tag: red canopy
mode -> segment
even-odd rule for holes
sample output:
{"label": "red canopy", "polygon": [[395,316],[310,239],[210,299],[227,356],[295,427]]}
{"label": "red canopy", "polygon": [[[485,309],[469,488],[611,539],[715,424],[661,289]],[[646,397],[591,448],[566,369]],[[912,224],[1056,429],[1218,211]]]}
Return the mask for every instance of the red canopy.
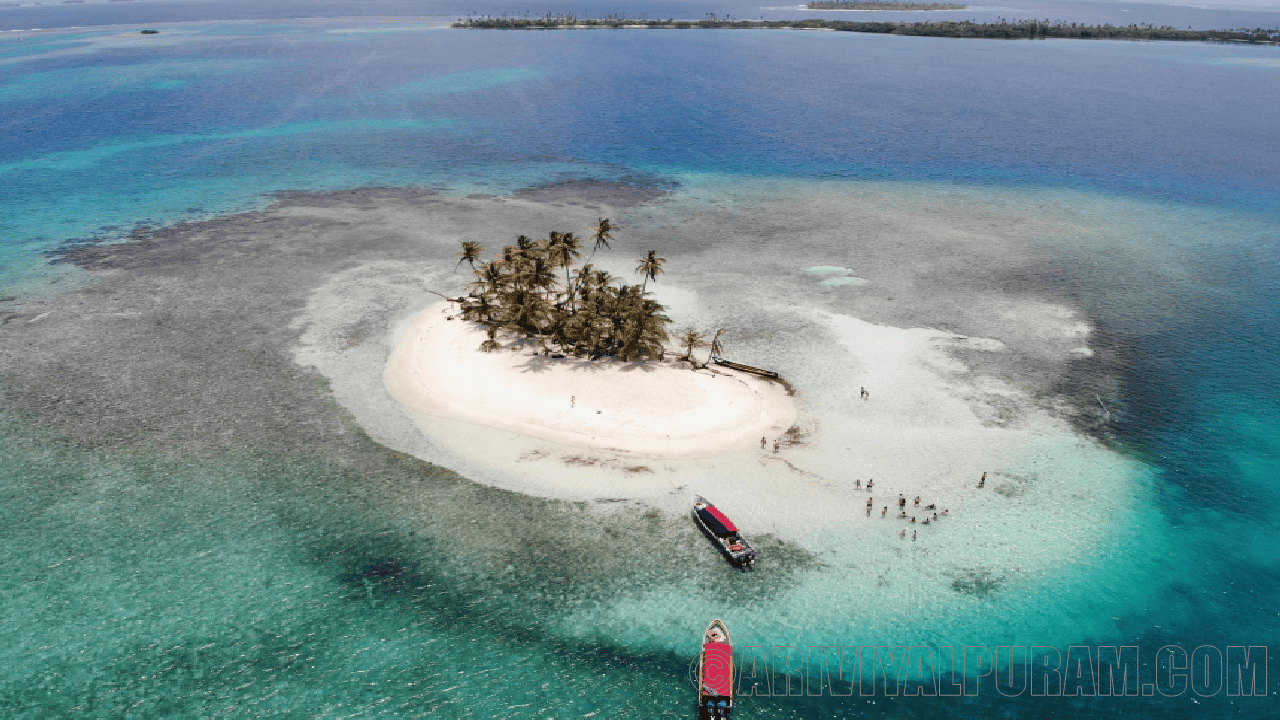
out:
{"label": "red canopy", "polygon": [[708,513],[725,528],[723,529],[730,533],[735,533],[739,531],[734,524],[721,512],[713,505],[708,504],[704,511]]}
{"label": "red canopy", "polygon": [[713,642],[703,644],[702,694],[728,697],[732,696],[733,681],[732,674],[732,648],[730,644]]}

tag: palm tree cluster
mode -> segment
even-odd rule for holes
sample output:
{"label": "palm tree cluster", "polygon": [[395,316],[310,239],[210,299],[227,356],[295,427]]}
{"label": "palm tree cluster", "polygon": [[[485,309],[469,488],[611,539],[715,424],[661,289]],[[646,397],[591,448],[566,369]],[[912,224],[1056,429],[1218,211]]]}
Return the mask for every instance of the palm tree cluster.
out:
{"label": "palm tree cluster", "polygon": [[[662,260],[651,251],[636,270],[645,274],[644,285],[629,285],[587,263],[573,271],[574,263],[581,255],[582,240],[572,233],[551,232],[545,240],[536,240],[520,235],[513,246],[504,247],[499,257],[479,263],[481,247],[473,241],[463,242],[460,262],[470,262],[476,279],[470,285],[471,294],[462,304],[463,318],[487,325],[488,338],[481,347],[486,351],[499,347],[498,333],[501,329],[536,339],[547,353],[551,343],[567,354],[618,357],[629,362],[662,358],[668,335],[665,328],[670,321],[663,306],[647,297],[647,282],[661,272]],[[602,218],[592,234],[596,249],[607,248],[614,226]]]}

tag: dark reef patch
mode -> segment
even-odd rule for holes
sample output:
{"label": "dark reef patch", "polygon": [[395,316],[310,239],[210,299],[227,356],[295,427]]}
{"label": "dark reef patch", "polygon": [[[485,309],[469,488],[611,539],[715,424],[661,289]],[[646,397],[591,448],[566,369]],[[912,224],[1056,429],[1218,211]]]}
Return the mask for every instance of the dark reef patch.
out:
{"label": "dark reef patch", "polygon": [[271,194],[276,200],[271,209],[277,209],[289,207],[307,207],[322,208],[352,206],[372,206],[380,201],[418,201],[440,195],[440,191],[435,189],[389,187],[366,187],[336,191],[279,191]]}
{"label": "dark reef patch", "polygon": [[993,596],[1000,587],[1006,582],[1007,578],[1003,576],[994,576],[989,569],[981,568],[973,568],[954,574],[951,588],[954,592],[985,598]]}
{"label": "dark reef patch", "polygon": [[563,202],[596,205],[606,205],[617,208],[629,208],[663,198],[668,195],[673,186],[654,181],[630,183],[589,180],[568,180],[559,182],[537,185],[515,191],[512,196],[543,203]]}

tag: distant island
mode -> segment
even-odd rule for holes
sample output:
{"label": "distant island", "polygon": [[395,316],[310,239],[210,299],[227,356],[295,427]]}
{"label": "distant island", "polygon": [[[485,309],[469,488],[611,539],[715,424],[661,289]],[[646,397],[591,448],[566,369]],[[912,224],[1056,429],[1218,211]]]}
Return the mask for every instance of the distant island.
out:
{"label": "distant island", "polygon": [[894,22],[866,22],[818,19],[746,21],[714,18],[694,21],[676,20],[641,20],[612,17],[584,19],[569,15],[547,15],[539,18],[487,17],[470,18],[453,23],[452,28],[473,29],[535,30],[540,29],[778,29],[823,30],[916,36],[999,39],[1089,39],[1198,41],[1280,45],[1280,29],[1184,30],[1166,26],[1140,25],[1116,26],[1030,20],[983,23],[968,21]]}
{"label": "distant island", "polygon": [[862,0],[849,0],[845,1],[828,1],[808,2],[804,8],[811,10],[844,10],[867,11],[937,11],[966,10],[969,6],[963,4],[949,3],[929,3]]}

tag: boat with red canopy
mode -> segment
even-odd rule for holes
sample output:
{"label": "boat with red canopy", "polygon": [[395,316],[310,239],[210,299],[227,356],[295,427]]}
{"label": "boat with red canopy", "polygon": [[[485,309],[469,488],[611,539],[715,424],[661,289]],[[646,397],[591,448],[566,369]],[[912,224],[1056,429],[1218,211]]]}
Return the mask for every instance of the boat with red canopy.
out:
{"label": "boat with red canopy", "polygon": [[752,569],[756,556],[756,551],[741,536],[734,523],[718,509],[701,496],[696,496],[692,513],[695,520],[704,533],[712,541],[731,564],[743,570]]}
{"label": "boat with red canopy", "polygon": [[729,718],[733,705],[733,690],[734,672],[731,641],[727,627],[721,619],[714,619],[704,632],[703,643],[698,666],[698,711],[700,720]]}

